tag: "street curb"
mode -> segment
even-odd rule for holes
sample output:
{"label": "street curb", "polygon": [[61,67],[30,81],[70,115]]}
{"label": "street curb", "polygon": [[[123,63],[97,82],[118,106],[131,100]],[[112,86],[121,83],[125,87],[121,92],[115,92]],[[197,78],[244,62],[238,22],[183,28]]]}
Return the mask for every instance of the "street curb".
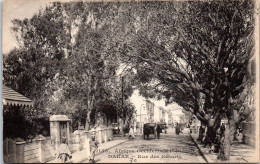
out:
{"label": "street curb", "polygon": [[201,155],[206,162],[207,163],[209,163],[208,159],[206,157],[197,143],[190,133],[188,133],[190,136],[192,140],[195,144],[196,146],[199,150],[200,155]]}

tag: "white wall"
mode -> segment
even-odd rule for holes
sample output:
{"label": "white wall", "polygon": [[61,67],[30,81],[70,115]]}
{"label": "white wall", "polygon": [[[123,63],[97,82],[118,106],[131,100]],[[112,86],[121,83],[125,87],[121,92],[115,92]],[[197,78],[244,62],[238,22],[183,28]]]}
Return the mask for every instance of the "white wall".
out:
{"label": "white wall", "polygon": [[156,122],[160,122],[160,116],[159,111],[160,111],[158,106],[155,106],[154,109],[154,121]]}
{"label": "white wall", "polygon": [[166,110],[165,113],[165,121],[168,127],[168,120],[169,122],[168,113]]}
{"label": "white wall", "polygon": [[[168,106],[165,106],[164,100],[157,101],[153,99],[150,99],[151,102],[155,104],[154,109],[154,122],[160,122],[160,120],[164,118],[162,118],[162,113],[159,112],[159,107],[163,108],[167,110],[170,110],[172,114],[173,121],[175,121],[179,122],[180,120],[180,118],[179,118],[182,113],[181,108],[176,104],[172,104]],[[143,121],[148,120],[148,118],[146,108],[146,103],[145,98],[139,95],[139,91],[137,90],[136,89],[130,98],[131,103],[132,102],[135,107],[136,113],[136,122],[140,122],[140,109],[142,108],[141,114],[143,115],[141,117]],[[166,123],[168,123],[168,118],[166,118],[167,116],[164,117]]]}

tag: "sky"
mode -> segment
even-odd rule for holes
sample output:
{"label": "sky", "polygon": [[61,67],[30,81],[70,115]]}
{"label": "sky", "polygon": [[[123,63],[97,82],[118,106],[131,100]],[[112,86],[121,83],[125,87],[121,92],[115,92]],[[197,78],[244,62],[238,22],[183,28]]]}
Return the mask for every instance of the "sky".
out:
{"label": "sky", "polygon": [[45,8],[45,6],[52,0],[3,0],[2,3],[2,53],[5,54],[9,52],[15,47],[17,47],[17,45],[14,37],[11,32],[11,29],[10,29],[12,25],[11,20],[16,19],[32,18],[33,14],[38,12],[41,8]]}

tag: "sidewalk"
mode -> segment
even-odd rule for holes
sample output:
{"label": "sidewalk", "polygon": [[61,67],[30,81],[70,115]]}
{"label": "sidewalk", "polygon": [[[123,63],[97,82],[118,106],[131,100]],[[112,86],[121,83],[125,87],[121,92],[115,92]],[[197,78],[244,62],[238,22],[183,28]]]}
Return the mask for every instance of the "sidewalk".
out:
{"label": "sidewalk", "polygon": [[[101,154],[103,149],[104,150],[110,149],[121,144],[122,144],[127,141],[129,141],[124,138],[118,138],[118,139],[111,141],[100,144],[98,149],[101,151],[95,155],[97,155]],[[71,159],[65,163],[88,163],[88,158],[86,157],[86,153],[84,149],[78,152],[74,152],[72,155],[72,159]],[[53,160],[46,163],[57,163],[60,161],[56,159]]]}
{"label": "sidewalk", "polygon": [[202,145],[198,140],[197,142],[198,134],[190,134],[189,132],[189,134],[191,138],[195,143],[199,149],[202,155],[208,163],[230,163],[228,162],[237,163],[254,162],[257,160],[254,160],[256,156],[255,157],[255,152],[256,152],[254,148],[245,144],[237,143],[236,142],[231,146],[230,159],[231,160],[226,161],[222,161],[217,159],[218,153],[209,153],[209,147],[203,147],[203,143]]}

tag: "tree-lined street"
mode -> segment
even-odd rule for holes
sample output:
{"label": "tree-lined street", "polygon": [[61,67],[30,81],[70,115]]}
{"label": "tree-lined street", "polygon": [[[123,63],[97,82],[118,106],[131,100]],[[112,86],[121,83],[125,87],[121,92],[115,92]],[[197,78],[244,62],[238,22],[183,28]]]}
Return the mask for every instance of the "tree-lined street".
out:
{"label": "tree-lined street", "polygon": [[[161,134],[161,138],[159,140],[152,137],[148,140],[144,140],[142,137],[138,136],[133,140],[129,140],[126,138],[123,139],[117,138],[110,143],[108,142],[105,147],[101,145],[97,150],[95,160],[98,163],[103,163],[109,161],[109,163],[132,163],[147,162],[151,163],[168,162],[192,162],[190,161],[206,163],[205,161],[199,152],[199,150],[188,134],[188,129],[185,129],[184,133],[177,135],[175,134],[175,130],[171,128],[167,134]],[[74,157],[68,162],[77,163],[89,163],[88,159],[86,158],[86,154],[83,150],[83,152],[76,152]]]}
{"label": "tree-lined street", "polygon": [[[254,146],[256,122],[256,82],[257,56],[255,35],[257,32],[256,23],[258,19],[258,4],[252,0],[225,1],[150,1],[112,2],[51,2],[28,18],[11,20],[12,24],[11,31],[17,42],[17,47],[3,56],[3,84],[31,99],[34,103],[33,107],[7,107],[4,111],[4,137],[21,138],[26,141],[39,135],[50,136],[49,118],[53,115],[65,115],[70,121],[67,132],[73,133],[77,130],[86,132],[104,128],[116,128],[122,137],[130,132],[132,127],[139,128],[139,132],[143,133],[144,123],[152,123],[157,127],[158,123],[175,126],[186,127],[193,126],[193,130],[199,133],[201,143],[213,147],[218,159],[225,161],[230,159],[230,152],[232,144],[237,140]],[[144,140],[138,137],[133,141],[126,142],[122,147],[134,151],[153,148],[175,150],[170,153],[129,153],[135,162],[145,162],[145,158],[155,155],[154,161],[168,161],[187,162],[200,160],[197,149],[186,134],[176,135],[172,130],[167,134],[163,134],[160,140]],[[164,101],[165,106],[173,104],[185,113],[183,117],[173,121],[169,121],[170,116],[174,114],[158,107],[156,111],[152,102],[136,106],[130,98],[136,90],[145,101],[160,100]],[[105,158],[100,158],[101,162],[114,161],[132,162],[127,158],[110,158],[108,153]],[[18,132],[10,130],[15,126],[26,129]],[[19,120],[23,123],[14,124],[11,120]],[[199,125],[191,125],[195,118]],[[153,119],[157,112],[157,122]],[[142,113],[144,107],[147,113]],[[137,158],[140,154],[144,158]]]}
{"label": "tree-lined street", "polygon": [[131,162],[135,163],[142,162],[156,163],[171,162],[192,162],[190,161],[199,162],[206,162],[200,154],[198,149],[194,143],[191,139],[188,133],[181,133],[180,135],[176,135],[174,129],[169,129],[168,134],[161,134],[161,139],[154,139],[151,134],[150,140],[145,140],[139,136],[135,140],[130,140],[121,145],[115,147],[111,149],[109,149],[108,153],[102,153],[96,157],[97,161],[102,163],[108,161],[112,163],[127,163]]}

